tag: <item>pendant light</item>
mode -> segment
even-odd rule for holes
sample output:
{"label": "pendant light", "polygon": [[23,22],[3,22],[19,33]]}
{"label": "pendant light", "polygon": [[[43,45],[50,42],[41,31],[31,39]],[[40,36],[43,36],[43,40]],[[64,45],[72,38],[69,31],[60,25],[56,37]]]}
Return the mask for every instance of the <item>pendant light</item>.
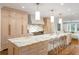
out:
{"label": "pendant light", "polygon": [[62,22],[62,18],[59,18],[59,24],[63,23]]}
{"label": "pendant light", "polygon": [[36,7],[35,16],[35,20],[40,20],[40,11],[38,10],[39,8],[39,3],[36,3]]}
{"label": "pendant light", "polygon": [[59,20],[60,28],[61,30],[59,31],[63,32],[63,23],[62,14],[60,12],[59,16]]}
{"label": "pendant light", "polygon": [[60,12],[59,17],[59,24],[63,23],[62,22],[62,14]]}
{"label": "pendant light", "polygon": [[51,14],[50,18],[52,23],[54,23],[54,18],[53,11],[55,10],[51,10]]}

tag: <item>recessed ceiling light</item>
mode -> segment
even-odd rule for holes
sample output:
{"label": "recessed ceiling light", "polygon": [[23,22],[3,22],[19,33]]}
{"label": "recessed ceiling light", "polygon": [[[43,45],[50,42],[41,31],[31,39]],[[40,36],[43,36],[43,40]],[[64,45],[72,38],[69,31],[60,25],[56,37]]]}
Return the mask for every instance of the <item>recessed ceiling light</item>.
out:
{"label": "recessed ceiling light", "polygon": [[25,8],[23,5],[22,8]]}
{"label": "recessed ceiling light", "polygon": [[71,14],[74,15],[74,13]]}
{"label": "recessed ceiling light", "polygon": [[60,3],[61,6],[65,5],[63,4],[65,3]]}
{"label": "recessed ceiling light", "polygon": [[67,11],[71,11],[70,7],[69,9],[68,7]]}

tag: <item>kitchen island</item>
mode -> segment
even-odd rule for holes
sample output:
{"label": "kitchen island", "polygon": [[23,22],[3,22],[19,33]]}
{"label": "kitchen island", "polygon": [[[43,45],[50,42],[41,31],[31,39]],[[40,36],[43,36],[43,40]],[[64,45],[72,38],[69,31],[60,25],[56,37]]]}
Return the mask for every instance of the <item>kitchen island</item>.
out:
{"label": "kitchen island", "polygon": [[65,35],[68,35],[68,32],[67,34],[65,33],[57,35],[55,34],[46,34],[34,36],[22,37],[16,38],[8,39],[8,54],[11,55],[47,55],[49,50],[48,45],[49,47],[49,41],[51,40],[55,40],[53,39],[58,38]]}
{"label": "kitchen island", "polygon": [[8,44],[8,54],[11,55],[39,55],[37,54],[41,55],[39,54],[43,55],[47,55],[48,53],[48,40],[50,39],[49,35],[39,35],[35,36],[23,37],[18,38],[8,39],[9,43]]}

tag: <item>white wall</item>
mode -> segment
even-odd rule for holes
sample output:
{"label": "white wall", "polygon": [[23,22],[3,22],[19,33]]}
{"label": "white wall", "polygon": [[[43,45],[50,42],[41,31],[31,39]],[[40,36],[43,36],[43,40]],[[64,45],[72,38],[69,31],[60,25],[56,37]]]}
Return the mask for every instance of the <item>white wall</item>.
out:
{"label": "white wall", "polygon": [[75,20],[66,20],[63,22],[79,22],[79,20],[77,19],[73,19]]}
{"label": "white wall", "polygon": [[53,28],[55,33],[63,33],[63,20],[60,27],[61,29],[59,32],[58,29],[59,18],[55,18],[54,21],[54,26],[56,26],[51,28]]}
{"label": "white wall", "polygon": [[[58,19],[54,18],[54,23],[52,23],[52,28],[51,26],[52,30],[52,33],[56,32],[55,33],[57,32],[57,27]],[[54,24],[54,25],[53,26],[53,24]]]}

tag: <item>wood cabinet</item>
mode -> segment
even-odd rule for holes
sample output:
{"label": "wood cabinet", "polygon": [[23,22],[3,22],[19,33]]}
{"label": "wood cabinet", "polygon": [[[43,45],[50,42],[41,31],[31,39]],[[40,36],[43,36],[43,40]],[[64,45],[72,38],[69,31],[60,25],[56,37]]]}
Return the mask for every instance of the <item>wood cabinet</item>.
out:
{"label": "wood cabinet", "polygon": [[2,7],[1,10],[1,50],[8,48],[7,47],[7,42],[8,44],[7,40],[8,38],[12,38],[17,37],[26,36],[27,34],[28,18],[28,16],[27,12],[26,12],[19,10],[11,8],[6,7]]}
{"label": "wood cabinet", "polygon": [[44,33],[51,33],[52,31],[52,27],[51,29],[52,24],[51,23],[50,18],[46,17],[43,18],[44,22]]}
{"label": "wood cabinet", "polygon": [[31,44],[32,45],[27,45],[20,47],[17,46],[9,41],[9,42],[8,45],[9,43],[8,50],[8,54],[11,55],[47,55],[48,53],[48,42],[50,41],[47,40],[45,41],[43,41]]}
{"label": "wood cabinet", "polygon": [[[0,8],[0,44],[1,42],[1,6]],[[0,51],[1,49],[1,43],[0,45]]]}

